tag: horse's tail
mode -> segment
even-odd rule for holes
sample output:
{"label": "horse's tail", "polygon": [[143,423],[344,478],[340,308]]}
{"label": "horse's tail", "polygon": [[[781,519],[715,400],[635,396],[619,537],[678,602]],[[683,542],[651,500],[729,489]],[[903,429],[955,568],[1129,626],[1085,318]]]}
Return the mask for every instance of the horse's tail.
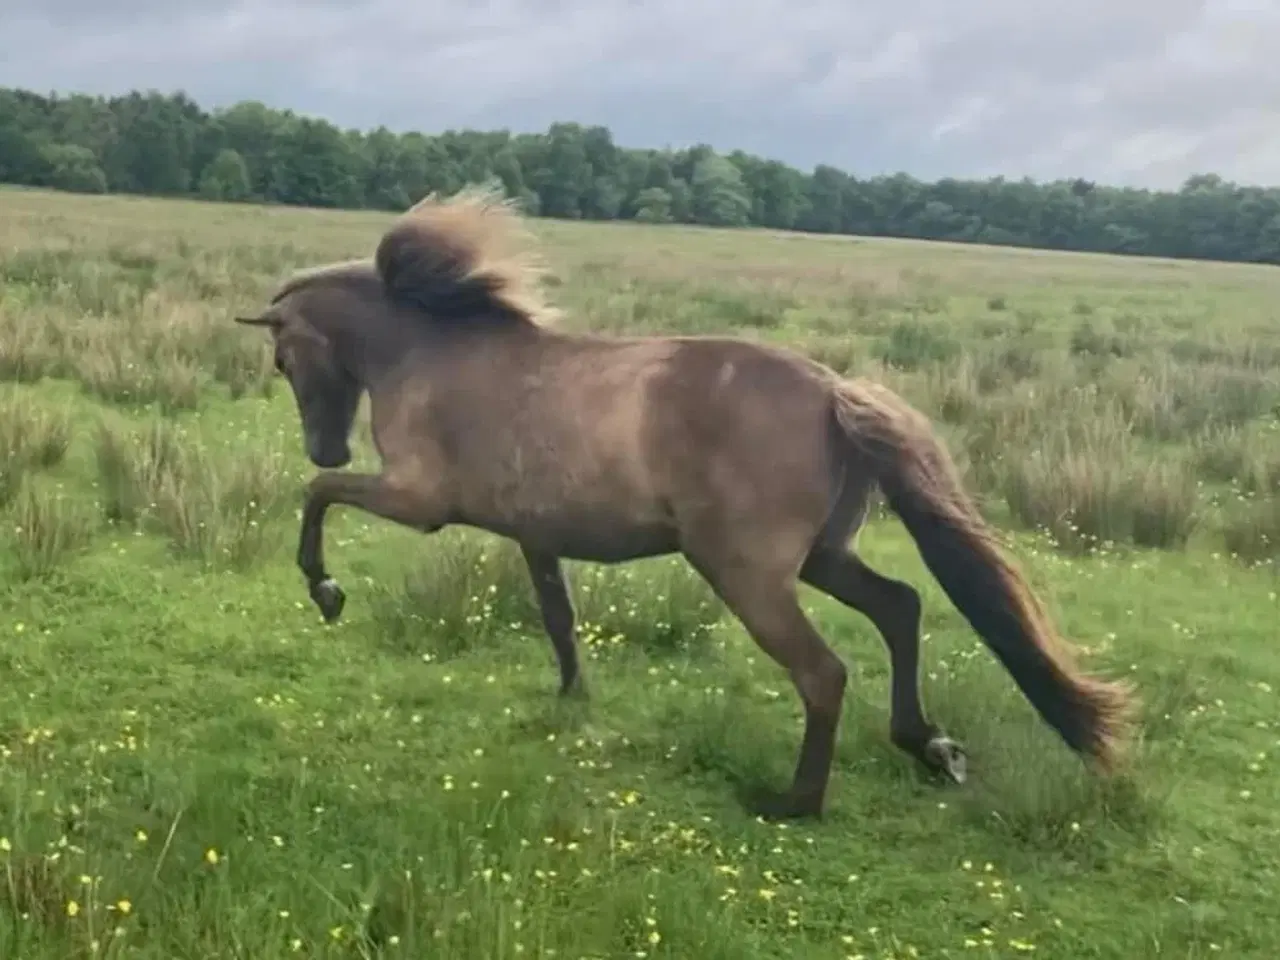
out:
{"label": "horse's tail", "polygon": [[1128,685],[1090,677],[1074,667],[1069,653],[1025,578],[1002,553],[993,534],[962,487],[952,459],[924,416],[887,388],[860,380],[838,386],[834,405],[836,420],[860,457],[870,463],[891,510],[902,520],[918,547],[924,562],[957,608],[1002,663],[1039,714],[1074,751],[1092,757],[1105,771],[1114,768],[1135,703]]}

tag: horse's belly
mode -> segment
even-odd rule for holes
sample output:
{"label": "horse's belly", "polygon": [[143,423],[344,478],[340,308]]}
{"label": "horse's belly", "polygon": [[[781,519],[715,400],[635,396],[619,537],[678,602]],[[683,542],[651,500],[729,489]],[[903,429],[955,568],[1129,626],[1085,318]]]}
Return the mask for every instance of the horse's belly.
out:
{"label": "horse's belly", "polygon": [[547,539],[547,549],[559,556],[572,559],[601,562],[618,562],[674,552],[680,547],[674,530],[667,526],[635,527],[608,530],[585,525],[574,529],[557,531]]}
{"label": "horse's belly", "polygon": [[617,562],[673,552],[679,548],[679,541],[674,525],[667,519],[630,517],[608,509],[597,509],[576,505],[555,510],[537,511],[500,512],[488,516],[477,514],[460,517],[459,522],[494,532],[550,554],[566,558],[602,562]]}
{"label": "horse's belly", "polygon": [[617,436],[578,443],[563,443],[529,451],[489,466],[487,475],[478,465],[464,473],[478,482],[457,486],[458,507],[461,522],[488,529],[560,557],[611,562],[670,552],[677,548],[678,540],[670,506],[645,467],[637,451],[630,449]]}

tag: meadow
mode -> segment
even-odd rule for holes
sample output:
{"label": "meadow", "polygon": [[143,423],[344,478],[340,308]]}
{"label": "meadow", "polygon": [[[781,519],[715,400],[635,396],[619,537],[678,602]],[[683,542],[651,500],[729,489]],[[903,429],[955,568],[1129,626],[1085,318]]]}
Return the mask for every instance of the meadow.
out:
{"label": "meadow", "polygon": [[[679,558],[570,568],[590,701],[565,701],[517,551],[491,536],[457,529],[426,537],[341,509],[328,520],[328,565],[349,593],[343,620],[323,625],[292,562],[301,489],[310,476],[292,399],[261,335],[233,324],[293,268],[370,253],[387,216],[0,189],[0,958],[733,958],[1274,958],[1280,945],[1280,272],[1274,268],[912,242],[635,225],[534,221],[566,327],[623,332],[730,333],[789,344],[848,374],[883,379],[937,420],[978,499],[1090,667],[1131,680],[1144,703],[1129,764],[1110,780],[1090,775],[1041,723],[930,577],[897,520],[877,513],[859,547],[876,569],[914,584],[925,598],[923,686],[927,709],[971,750],[970,782],[941,788],[888,742],[887,654],[869,622],[805,587],[805,606],[851,668],[828,814],[821,822],[766,824],[743,811],[734,783],[789,778],[801,727],[793,690]],[[362,415],[354,467],[375,462]]]}

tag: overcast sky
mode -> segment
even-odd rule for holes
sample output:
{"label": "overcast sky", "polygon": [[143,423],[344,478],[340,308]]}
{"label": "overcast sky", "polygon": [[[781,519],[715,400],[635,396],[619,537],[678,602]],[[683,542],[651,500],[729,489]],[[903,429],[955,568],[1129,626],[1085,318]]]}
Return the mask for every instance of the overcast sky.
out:
{"label": "overcast sky", "polygon": [[1083,176],[1106,182],[1172,187],[1192,172],[1217,172],[1231,179],[1280,185],[1280,0],[625,0],[415,0],[366,0],[0,0],[0,85],[113,93],[135,88],[184,89],[205,107],[252,98],[326,117],[344,126],[436,131],[450,127],[544,129],[554,119],[606,124],[624,146],[678,146],[704,141],[726,151],[736,147],[808,168],[822,161],[861,175],[902,169],[929,180],[944,175]]}

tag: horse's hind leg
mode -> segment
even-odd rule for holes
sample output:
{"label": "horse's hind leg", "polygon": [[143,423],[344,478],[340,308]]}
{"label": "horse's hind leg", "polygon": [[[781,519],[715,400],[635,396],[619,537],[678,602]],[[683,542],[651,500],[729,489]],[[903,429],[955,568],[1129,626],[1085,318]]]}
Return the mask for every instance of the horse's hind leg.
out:
{"label": "horse's hind leg", "polygon": [[826,542],[819,542],[802,565],[800,577],[806,582],[868,617],[881,635],[889,651],[891,664],[891,737],[895,745],[918,759],[931,769],[945,774],[957,782],[963,782],[966,774],[965,754],[960,746],[945,736],[926,719],[922,706],[919,684],[919,633],[921,602],[918,593],[909,585],[883,576],[870,569],[854,554]]}
{"label": "horse's hind leg", "polygon": [[585,694],[580,670],[575,633],[575,615],[559,558],[522,545],[521,549],[537,596],[544,627],[550,639],[556,656],[561,678],[560,695]]}
{"label": "horse's hind leg", "polygon": [[765,570],[737,566],[731,569],[694,562],[759,646],[788,672],[803,703],[805,716],[803,737],[791,786],[786,792],[757,797],[754,811],[771,820],[821,815],[831,770],[847,674],[845,666],[806,618],[797,599],[793,573],[779,574]]}

